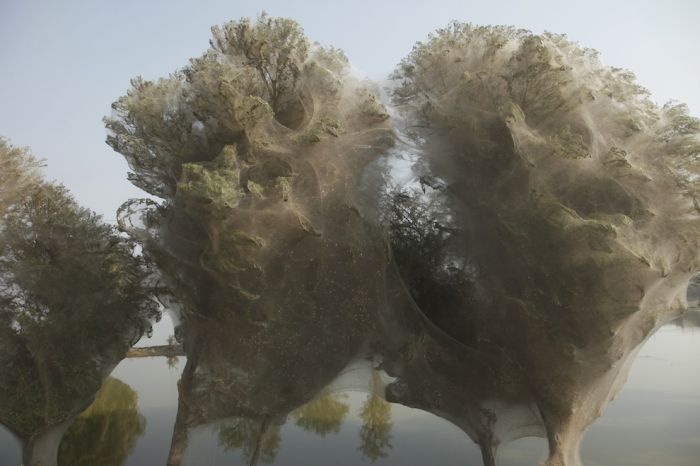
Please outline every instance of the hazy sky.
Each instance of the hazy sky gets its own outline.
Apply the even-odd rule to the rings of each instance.
[[[571,39],[601,51],[604,63],[633,70],[659,103],[672,98],[687,102],[695,116],[700,114],[700,0],[618,1],[470,1],[432,0],[410,1],[279,1],[73,0],[0,0],[0,133],[16,145],[30,146],[35,154],[47,160],[46,175],[67,185],[82,204],[113,220],[116,209],[125,199],[142,195],[125,180],[127,164],[104,143],[106,132],[100,119],[110,112],[110,104],[128,89],[130,78],[139,75],[152,79],[167,75],[207,49],[210,26],[245,16],[255,16],[262,11],[299,20],[310,39],[343,48],[355,66],[371,77],[382,78],[427,34],[454,19],[481,24],[511,24],[538,32],[545,30],[567,33]]]

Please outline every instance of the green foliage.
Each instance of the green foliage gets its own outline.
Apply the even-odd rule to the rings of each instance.
[[[306,87],[314,90],[319,103],[327,105],[336,105],[342,97],[343,81],[346,77],[349,67],[349,61],[345,55],[341,50],[333,48],[325,48],[317,45],[311,49],[310,59],[305,66],[304,70],[306,83]]]
[[[410,54],[401,62],[393,76],[400,83],[393,96],[397,103],[410,104],[418,110],[424,123],[455,125],[464,120],[464,113],[473,114],[481,121],[489,114],[498,114],[516,104],[523,111],[528,123],[536,127],[561,126],[561,117],[584,103],[602,96],[626,103],[625,110],[621,108],[619,118],[630,122],[630,103],[646,110],[651,104],[646,98],[647,92],[634,82],[634,75],[626,71],[601,67],[595,50],[583,48],[567,40],[566,36],[547,33],[537,35],[525,30],[501,26],[476,26],[465,23],[454,22],[430,36],[426,42],[418,43]],[[636,118],[636,125],[649,120],[646,114]]]
[[[297,138],[298,142],[305,144],[313,144],[321,141],[326,134],[335,137],[341,136],[342,128],[342,124],[337,119],[326,117],[322,117],[317,123],[308,130],[301,134]]]
[[[569,125],[563,125],[550,139],[551,150],[555,156],[560,157],[576,159],[580,159],[590,157],[590,154],[584,141],[582,136],[573,132]]]
[[[627,153],[625,150],[615,146],[612,146],[609,151],[604,162],[605,166],[615,169],[625,169],[632,168],[630,164],[627,160]]]
[[[526,35],[520,43],[519,49],[514,53],[507,66],[508,74],[506,78],[509,93],[530,118],[540,120],[549,118],[553,112],[566,110],[566,106],[578,97],[579,90],[571,91],[570,86],[573,80],[572,69],[556,49],[548,45],[556,37],[546,34],[542,36]]]
[[[380,205],[381,219],[386,228],[395,263],[406,287],[421,310],[430,320],[447,333],[465,343],[473,338],[470,321],[464,318],[473,305],[475,277],[455,248],[460,232],[454,222],[440,190],[431,190],[425,193],[397,189],[388,192]]]
[[[333,47],[322,47],[317,44],[312,48],[310,54],[313,59],[313,63],[324,68],[337,76],[344,76],[348,71],[350,63],[344,52],[340,49]]]
[[[256,70],[265,87],[265,99],[276,113],[280,112],[294,99],[303,64],[307,59],[309,44],[299,24],[292,20],[281,18],[272,18],[263,12],[253,25],[248,19],[228,23],[221,27],[213,27],[211,44],[214,50],[231,57]]]
[[[700,186],[697,181],[700,176],[700,119],[689,115],[688,107],[684,104],[670,102],[662,108],[661,117],[656,127],[658,138],[655,145],[657,150],[666,154],[665,160],[668,165],[668,170],[674,177],[678,188],[693,200],[694,210],[699,213],[698,202],[700,198]]]
[[[40,177],[38,170],[41,165],[39,161],[30,154],[28,149],[12,146],[5,138],[0,137],[0,216],[15,202],[27,194],[27,191],[35,188],[39,181]]]
[[[295,420],[295,424],[310,432],[311,431],[323,437],[331,433],[337,433],[341,428],[343,421],[349,410],[349,406],[341,401],[345,396],[334,393],[330,393],[318,397],[293,411],[291,415]]]
[[[92,212],[77,205],[65,188],[35,179],[2,214],[0,225],[0,421],[24,437],[42,428],[58,422],[69,416],[77,403],[93,394],[99,387],[104,367],[115,363],[123,357],[128,347],[150,328],[149,320],[159,316],[158,305],[153,300],[147,283],[150,272],[142,258],[134,256],[134,244],[124,238]]]
[[[130,90],[113,104],[113,115],[104,121],[110,133],[106,142],[126,158],[132,171],[129,176],[133,184],[162,199],[162,203],[133,201],[125,204],[119,214],[120,226],[141,241],[186,313],[209,315],[216,313],[246,315],[276,271],[264,270],[265,265],[277,260],[303,238],[319,234],[311,223],[308,208],[319,209],[320,177],[332,178],[323,184],[326,196],[338,178],[357,175],[337,169],[346,159],[308,146],[325,138],[341,138],[358,128],[370,127],[384,109],[371,92],[363,91],[364,117],[346,116],[357,106],[352,93],[357,87],[348,75],[349,63],[342,51],[310,44],[295,21],[262,15],[255,21],[244,19],[212,28],[211,48],[178,72],[157,81],[134,79]]]
[[[133,244],[119,236],[112,227],[101,222],[101,218],[88,210],[79,207],[63,187],[46,184],[18,203],[4,216],[0,265],[3,281],[3,297],[9,303],[2,313],[11,313],[12,319],[17,321],[19,334],[26,335],[50,322],[50,328],[86,333],[94,329],[74,325],[73,319],[81,320],[98,328],[129,329],[136,324],[139,329],[144,325],[144,317],[154,317],[156,306],[142,286],[148,272],[142,261],[132,253]],[[114,332],[115,338],[119,339],[120,332]]]
[[[145,430],[145,420],[138,412],[136,392],[127,385],[116,379],[109,377],[105,381],[97,394],[94,402],[75,419],[64,435],[59,448],[58,457],[58,464],[68,466],[120,466],[124,463],[139,437]]]
[[[240,171],[237,168],[235,147],[227,146],[215,160],[208,162],[182,164],[182,174],[177,187],[178,193],[186,202],[190,200],[198,205],[194,212],[205,207],[208,211],[217,211],[234,208],[243,194],[238,185]]]
[[[371,121],[383,121],[389,118],[389,116],[384,106],[379,101],[374,93],[370,92],[364,88],[356,90],[356,96],[358,103],[356,110],[362,118]]]
[[[371,394],[367,398],[360,411],[360,416],[363,422],[360,432],[361,443],[360,448],[361,453],[372,462],[387,456],[388,452],[391,448],[391,431],[393,425],[391,421],[391,405],[386,401],[377,395]]]

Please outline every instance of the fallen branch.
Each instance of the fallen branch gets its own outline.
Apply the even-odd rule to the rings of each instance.
[[[181,346],[182,345],[161,345],[163,346],[139,347],[133,347],[129,349],[126,355],[127,358],[150,357],[162,356],[167,357],[186,356]]]

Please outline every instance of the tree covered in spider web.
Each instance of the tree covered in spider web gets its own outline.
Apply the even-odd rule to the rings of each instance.
[[[381,230],[366,219],[360,207],[373,189],[364,183],[363,172],[394,141],[387,114],[371,86],[351,76],[349,63],[342,51],[309,42],[297,22],[262,15],[255,21],[244,19],[213,28],[210,49],[168,77],[157,81],[133,80],[131,89],[113,104],[113,114],[104,121],[110,133],[106,141],[130,163],[130,181],[158,199],[127,201],[118,214],[119,226],[142,245],[173,294],[172,306],[182,317],[178,334],[188,358],[180,386],[180,406],[169,460],[172,465],[182,461],[189,427],[221,417],[237,417],[255,410],[278,414],[307,401],[308,392],[317,392],[356,353],[375,322],[371,315],[382,307],[385,274],[389,259]],[[270,393],[260,393],[259,386],[273,387]],[[298,364],[299,360],[317,361],[313,366]],[[281,378],[295,381],[289,390]]]
[[[63,186],[43,181],[36,169],[37,163],[26,150],[20,150],[4,142],[0,148],[0,165],[17,170],[13,176],[2,177],[0,190],[3,194],[0,224],[0,421],[25,441],[25,459],[31,456],[31,445],[45,429],[69,419],[82,409],[98,389],[107,373],[125,354],[129,347],[150,329],[150,320],[159,318],[159,306],[153,299],[150,284],[151,271],[142,258],[135,254],[135,244],[91,211],[79,206]]]
[[[660,107],[653,103],[630,71],[604,66],[595,52],[554,33],[535,34],[511,27],[474,25],[454,22],[420,42],[395,70],[394,102],[413,127],[429,174],[446,182],[445,202],[456,230],[452,241],[462,245],[463,258],[478,267],[477,302],[464,310],[464,318],[475,321],[477,350],[497,356],[510,353],[524,369],[551,441],[547,465],[579,465],[578,447],[584,432],[623,381],[625,362],[653,328],[686,307],[687,283],[700,266],[700,216],[697,179],[700,172],[700,120],[689,115],[686,105],[672,102]]]

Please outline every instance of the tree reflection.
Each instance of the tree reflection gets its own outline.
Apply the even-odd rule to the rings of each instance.
[[[340,400],[348,396],[335,393],[331,393],[319,397],[292,412],[292,416],[295,420],[296,424],[304,429],[315,433],[323,437],[330,433],[338,433],[343,422],[349,410],[349,406]]]
[[[92,405],[77,418],[66,432],[59,448],[58,464],[68,466],[117,466],[122,465],[133,448],[137,439],[144,431],[146,422],[137,410],[137,393],[126,384],[117,379],[109,377],[105,382]]]
[[[179,357],[175,355],[169,355],[165,358],[169,369],[176,369],[179,361]],[[175,336],[176,335],[170,335],[167,340],[168,345],[173,349],[179,344]]]
[[[371,393],[367,398],[361,409],[360,414],[363,424],[360,430],[360,435],[361,441],[360,450],[362,454],[373,462],[380,458],[386,457],[391,447],[391,431],[393,425],[391,421],[391,407],[389,403],[377,395]]]
[[[281,443],[280,428],[278,425],[272,425],[268,418],[259,420],[244,418],[240,418],[226,424],[219,429],[219,444],[223,446],[228,450],[242,450],[243,457],[252,466],[261,463],[272,463],[276,457]]]

